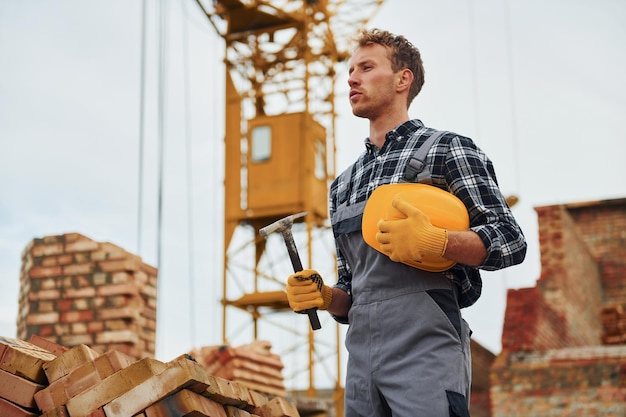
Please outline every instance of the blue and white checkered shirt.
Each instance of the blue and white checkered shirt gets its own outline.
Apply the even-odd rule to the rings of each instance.
[[[459,287],[459,307],[471,306],[480,297],[482,285],[479,269],[496,270],[521,263],[525,258],[527,243],[498,186],[492,163],[482,150],[469,138],[448,132],[429,150],[426,161],[430,169],[432,184],[457,196],[466,206],[470,220],[470,228],[480,236],[487,250],[487,257],[480,267],[476,268],[458,264],[445,272]],[[404,123],[388,133],[383,147],[379,149],[366,138],[365,143],[366,149],[354,163],[349,189],[349,204],[365,201],[378,185],[401,182],[407,163],[416,150],[434,131],[416,119]],[[338,280],[336,286],[351,294],[351,268],[338,248],[337,252]],[[337,194],[342,178],[350,176],[340,175],[332,184],[330,190],[330,206],[331,219],[338,206]]]

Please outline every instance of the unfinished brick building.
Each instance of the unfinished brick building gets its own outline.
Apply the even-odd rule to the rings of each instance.
[[[626,287],[626,199],[537,207],[541,260],[541,275],[535,287],[508,291],[502,339],[502,349],[491,368],[491,409],[493,417],[564,416],[626,416]]]

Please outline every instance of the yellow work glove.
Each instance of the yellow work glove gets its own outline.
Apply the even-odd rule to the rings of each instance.
[[[332,297],[332,289],[324,284],[320,275],[314,270],[303,270],[289,276],[286,289],[287,294],[290,307],[297,313],[305,313],[307,309],[315,308],[322,310],[328,310]]]
[[[380,220],[377,225],[379,230],[376,237],[381,249],[392,261],[405,263],[410,262],[420,262],[425,254],[434,254],[438,256],[444,256],[448,240],[448,234],[447,230],[433,225],[426,214],[403,199],[395,197],[391,205],[407,218],[388,220]]]

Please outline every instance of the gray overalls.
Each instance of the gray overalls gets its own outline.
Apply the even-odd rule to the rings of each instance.
[[[470,329],[461,316],[457,300],[456,285],[442,274],[427,272],[396,262],[368,246],[362,238],[360,220],[366,202],[349,205],[340,200],[331,222],[353,223],[352,230],[346,230],[336,237],[338,247],[344,255],[352,271],[352,305],[348,315],[349,325],[345,342],[349,355],[347,370],[345,398],[345,417],[383,417],[428,417],[469,416],[468,408],[471,378]],[[424,160],[430,144],[420,147]]]

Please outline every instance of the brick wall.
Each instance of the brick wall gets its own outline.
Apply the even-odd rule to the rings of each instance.
[[[593,347],[581,347],[539,352],[502,352],[492,368],[492,385],[491,394],[493,417],[561,417],[626,416],[626,346],[597,346]]]
[[[575,222],[566,206],[537,207],[539,222],[539,238],[541,258],[541,276],[537,283],[542,297],[555,312],[563,317],[567,340],[567,345],[585,346],[599,343],[601,326],[599,314],[603,301],[603,294],[600,276],[600,269],[587,243],[583,240]]]
[[[605,303],[626,306],[626,255],[626,199],[621,199],[602,202],[598,204],[576,204],[568,205],[568,210],[582,239],[586,244],[598,264],[602,283],[604,291]]]
[[[156,319],[157,269],[142,262],[141,258],[107,242],[97,242],[77,233],[33,239],[23,251],[20,278],[19,309],[17,322],[18,338],[26,341],[34,334],[65,346],[87,345],[99,353],[114,349],[138,359],[148,356],[153,357],[155,352]]]
[[[539,289],[535,287],[507,291],[507,307],[504,320],[502,338],[502,349],[509,351],[534,351],[560,348],[567,345],[568,340],[564,318],[548,305],[544,299]]]
[[[626,293],[626,199],[542,207],[537,208],[541,259],[541,274],[535,287],[508,291],[502,339],[502,350],[490,368],[492,415],[496,417],[557,416],[626,416],[626,316],[624,312]]]
[[[495,358],[494,354],[472,339],[471,341],[472,367],[472,380],[470,404],[470,413],[472,417],[491,417],[490,402],[491,404],[490,393],[490,379],[489,370]]]

